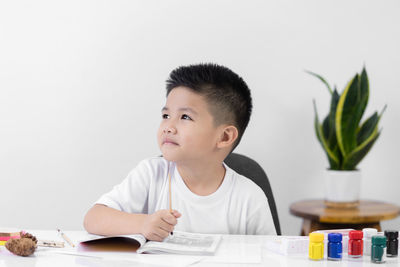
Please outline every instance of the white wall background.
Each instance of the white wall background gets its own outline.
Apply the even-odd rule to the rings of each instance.
[[[0,185],[2,198],[0,202],[1,226],[44,229],[82,229],[83,214],[99,196],[121,181],[141,159],[160,154],[156,142],[156,133],[165,96],[165,80],[172,69],[180,65],[203,62],[213,62],[225,65],[244,77],[252,90],[254,101],[254,114],[243,140],[237,150],[257,160],[267,170],[274,192],[284,234],[299,234],[301,220],[289,214],[289,204],[300,199],[322,197],[322,172],[329,165],[314,135],[312,99],[316,98],[321,117],[327,113],[330,95],[320,82],[305,73],[305,68],[317,72],[342,89],[349,79],[366,64],[371,86],[368,115],[388,104],[388,108],[381,121],[382,135],[360,166],[363,172],[362,198],[379,199],[400,205],[399,121],[400,117],[400,1],[322,1],[318,0],[298,1],[154,1],[0,1]],[[383,222],[383,228],[399,228],[400,219]]]

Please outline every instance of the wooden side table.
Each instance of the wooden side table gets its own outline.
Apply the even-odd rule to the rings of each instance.
[[[307,235],[316,230],[341,229],[351,228],[353,229],[360,230],[364,228],[375,228],[379,231],[381,231],[380,221],[392,219],[396,218],[400,213],[400,207],[395,205],[378,201],[368,200],[361,200],[360,205],[356,208],[343,209],[333,208],[327,208],[324,204],[324,200],[303,200],[291,204],[290,209],[290,213],[296,216],[303,218],[303,222],[301,231],[301,235]]]

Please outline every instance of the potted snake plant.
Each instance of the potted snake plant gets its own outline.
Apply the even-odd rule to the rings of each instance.
[[[331,96],[330,107],[328,114],[321,122],[318,115],[315,99],[313,101],[315,116],[314,123],[316,135],[329,161],[329,167],[326,172],[324,184],[325,190],[325,205],[332,207],[356,207],[359,201],[361,178],[361,173],[357,166],[368,153],[382,132],[378,127],[379,122],[386,108],[386,104],[381,113],[375,112],[363,121],[362,118],[367,105],[369,97],[369,81],[365,66],[361,73],[357,73],[347,84],[343,92],[339,94],[335,85],[334,90],[323,77],[315,73],[308,71],[307,72],[317,78],[325,84]]]

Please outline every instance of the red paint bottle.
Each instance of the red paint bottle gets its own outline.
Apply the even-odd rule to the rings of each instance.
[[[353,230],[349,232],[349,237],[348,252],[348,256],[352,258],[358,258],[362,256],[363,254],[363,232],[361,231]]]

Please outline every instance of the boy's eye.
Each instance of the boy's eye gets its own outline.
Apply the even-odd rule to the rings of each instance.
[[[169,115],[167,114],[162,114],[162,119],[168,119],[169,117]]]
[[[185,120],[192,120],[191,117],[185,114],[183,114],[181,118]]]

